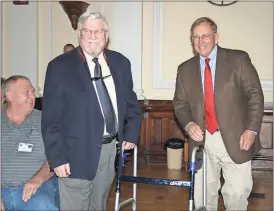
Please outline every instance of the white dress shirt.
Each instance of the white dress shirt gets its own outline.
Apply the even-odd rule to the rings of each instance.
[[[117,102],[115,85],[110,70],[104,57],[103,53],[101,53],[98,57],[98,61],[101,66],[102,72],[102,76],[106,86],[111,99],[116,117],[116,118],[118,122],[118,113]],[[93,78],[94,76],[95,63],[91,60],[95,57],[92,57],[85,52],[84,52],[90,72],[91,77]],[[102,108],[101,102],[100,102],[97,90],[94,79],[93,81],[93,85],[98,99],[103,116],[104,118],[104,114]],[[104,127],[104,135],[109,135],[106,131],[106,124]]]

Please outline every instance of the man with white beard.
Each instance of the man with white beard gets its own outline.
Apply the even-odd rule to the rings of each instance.
[[[130,61],[120,53],[106,49],[109,36],[107,20],[101,13],[93,13],[88,10],[80,16],[78,23],[78,32],[79,46],[73,50],[54,59],[48,65],[43,98],[42,121],[42,132],[49,164],[59,177],[60,205],[61,210],[105,210],[109,191],[115,175],[116,140],[120,143],[125,150],[133,148],[138,143],[141,124],[141,110],[136,95],[133,90],[133,85]]]

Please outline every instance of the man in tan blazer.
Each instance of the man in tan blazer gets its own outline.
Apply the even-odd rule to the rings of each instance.
[[[217,210],[218,206],[218,191],[221,185],[220,181],[221,169],[225,180],[225,183],[221,190],[224,199],[224,203],[227,210],[247,210],[248,202],[248,198],[253,186],[251,167],[251,161],[253,156],[258,153],[261,148],[259,134],[263,116],[264,108],[264,99],[260,82],[258,75],[247,53],[243,51],[220,48],[217,44],[218,40],[217,25],[209,18],[203,17],[198,19],[192,24],[191,31],[191,35],[192,43],[197,55],[179,65],[176,83],[176,88],[174,96],[174,106],[175,114],[182,128],[186,130],[190,136],[189,145],[190,153],[195,145],[204,144],[207,154],[207,210]],[[194,202],[196,208],[202,205],[202,171],[198,170],[195,180]],[[197,155],[201,158],[201,153]]]

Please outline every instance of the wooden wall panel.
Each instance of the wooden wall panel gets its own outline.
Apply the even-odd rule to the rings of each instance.
[[[264,113],[263,122],[261,128],[260,137],[261,143],[263,148],[258,155],[256,155],[252,161],[252,166],[254,170],[273,170],[273,111],[268,113],[268,111]]]
[[[182,131],[175,118],[172,105],[172,101],[164,100],[149,100],[145,101],[139,101],[142,106],[143,114],[143,130],[142,128],[143,135],[140,141],[140,146],[144,147],[145,154],[152,155],[160,155],[158,154],[166,155],[164,148],[165,141],[170,138],[180,138],[184,140],[187,138],[187,134]],[[261,141],[263,148],[259,154],[255,156],[252,162],[252,166],[254,170],[273,170],[273,110],[272,105],[267,105],[263,119],[260,135]],[[163,162],[167,162],[164,159]]]

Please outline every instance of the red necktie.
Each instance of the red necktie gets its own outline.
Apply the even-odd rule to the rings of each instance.
[[[212,77],[210,68],[209,63],[210,59],[206,57],[205,61],[206,63],[204,77],[204,90],[205,104],[206,122],[206,126],[208,131],[212,134],[217,131],[217,122],[214,104],[214,95],[213,88]]]

